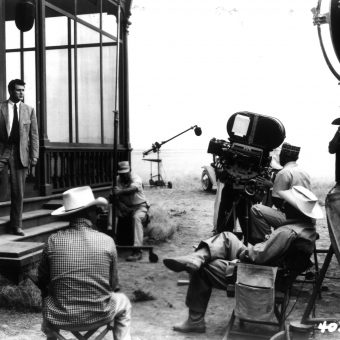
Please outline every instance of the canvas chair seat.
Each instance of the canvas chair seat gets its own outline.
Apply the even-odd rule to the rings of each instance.
[[[247,266],[247,271],[243,272],[249,274],[249,269],[259,273],[262,271],[268,269],[267,273],[263,272],[266,276],[264,282],[272,284],[260,285],[259,290],[253,287],[255,294],[250,288],[252,284],[256,285],[256,282],[250,282],[250,286],[246,288],[245,294],[243,297],[243,306],[241,302],[241,314],[237,302],[229,320],[223,340],[229,340],[231,332],[244,336],[250,336],[250,333],[243,331],[234,331],[233,328],[236,318],[239,318],[241,328],[245,322],[255,324],[269,325],[278,327],[280,331],[283,330],[285,326],[286,310],[289,301],[291,288],[296,278],[297,273],[288,271],[283,269],[269,266],[261,266],[253,264],[238,264],[237,272],[239,270],[239,266]],[[228,287],[226,295],[231,296],[236,295],[232,291],[236,288]],[[270,311],[273,317],[264,318],[266,310]],[[252,294],[256,297],[253,302],[253,306],[248,306],[252,299]],[[263,309],[257,316],[256,311],[259,306]],[[284,290],[277,289],[278,286],[285,287]],[[266,299],[269,300],[267,306],[264,304]],[[257,280],[260,284],[261,280],[259,276]],[[243,275],[243,279],[248,276]],[[273,275],[269,276],[272,271]],[[281,280],[283,280],[283,286],[282,284]],[[249,312],[247,309],[249,307]]]
[[[102,324],[102,325],[94,327],[90,327],[86,329],[80,330],[65,330],[56,326],[52,325],[49,324],[47,327],[48,331],[56,338],[54,339],[63,340],[69,340],[63,336],[59,331],[68,332],[72,334],[79,340],[87,340],[91,338],[93,340],[102,340],[105,336],[105,335],[111,331],[113,335],[114,323],[114,321],[110,321],[112,322]]]

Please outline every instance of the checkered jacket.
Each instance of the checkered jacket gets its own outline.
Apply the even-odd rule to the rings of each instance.
[[[70,228],[58,232],[50,236],[43,251],[41,262],[38,269],[38,282],[43,295],[43,318],[53,325],[66,329],[87,327],[93,325],[112,320],[115,312],[115,303],[112,292],[118,283],[117,268],[117,254],[114,242],[110,237],[93,229],[90,221],[83,218],[78,218],[70,223]]]

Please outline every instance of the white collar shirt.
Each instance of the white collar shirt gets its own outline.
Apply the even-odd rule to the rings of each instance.
[[[13,102],[10,100],[8,100],[8,115],[9,127],[9,131],[8,131],[10,134],[12,127],[14,115],[14,102]],[[20,100],[17,104],[16,102],[18,114],[18,119],[20,122],[20,108],[21,102]]]

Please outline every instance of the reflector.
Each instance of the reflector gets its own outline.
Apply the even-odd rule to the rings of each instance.
[[[339,1],[337,0],[331,0],[330,5],[330,10],[329,14],[330,20],[329,24],[330,28],[331,38],[333,46],[333,48],[339,62],[340,62],[340,14]]]

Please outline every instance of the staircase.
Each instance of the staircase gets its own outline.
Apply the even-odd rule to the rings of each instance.
[[[45,243],[50,235],[60,230],[67,228],[69,223],[51,215],[52,211],[62,206],[62,194],[58,194],[44,197],[37,197],[24,199],[23,228],[26,236],[17,236],[9,233],[10,219],[9,215],[10,209],[10,202],[0,202],[0,273],[15,283],[19,283],[24,278],[26,273],[37,264],[40,259],[41,253]],[[101,196],[106,198],[109,194],[112,187],[101,187],[93,190],[95,197]]]

